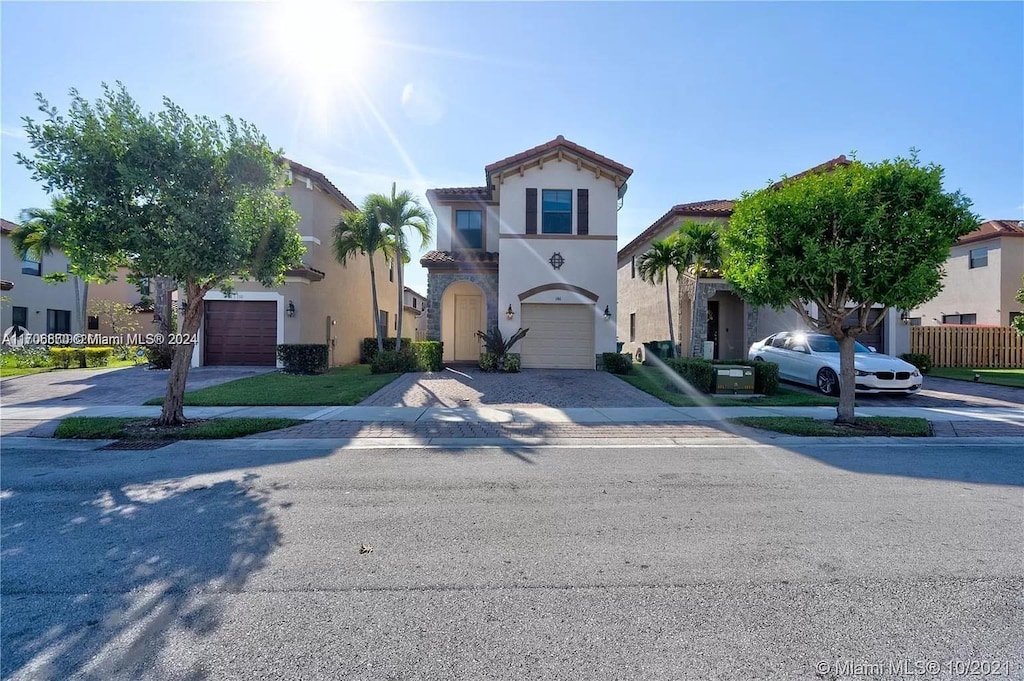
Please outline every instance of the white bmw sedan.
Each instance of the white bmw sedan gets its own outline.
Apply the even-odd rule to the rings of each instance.
[[[775,362],[779,367],[780,379],[816,387],[821,392],[827,395],[837,395],[839,391],[840,358],[838,341],[828,335],[796,332],[780,332],[754,343],[748,354],[750,360]],[[855,341],[856,391],[860,393],[881,393],[914,394],[920,390],[923,382],[922,374],[916,367],[898,358],[876,352]]]

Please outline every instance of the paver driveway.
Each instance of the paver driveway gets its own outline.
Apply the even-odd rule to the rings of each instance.
[[[168,371],[157,371],[142,366],[112,369],[65,370],[8,378],[0,382],[0,400],[3,406],[40,406],[51,405],[74,406],[97,405],[139,405],[152,398],[162,396],[166,389]],[[273,367],[199,367],[190,369],[186,390],[194,390],[225,382],[272,371]]]
[[[365,400],[362,406],[421,407],[512,406],[527,407],[664,407],[664,402],[635,388],[614,376],[602,371],[527,369],[517,374],[484,373],[474,367],[426,374],[409,374],[398,379]]]

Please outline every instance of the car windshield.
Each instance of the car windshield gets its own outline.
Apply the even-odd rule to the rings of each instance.
[[[818,353],[838,353],[840,350],[838,341],[833,337],[821,335],[812,335],[807,337],[807,341],[812,351]],[[872,352],[866,346],[854,341],[855,353],[862,354]]]

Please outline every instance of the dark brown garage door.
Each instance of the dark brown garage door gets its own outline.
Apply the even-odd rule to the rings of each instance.
[[[885,342],[885,335],[884,330],[885,322],[883,321],[874,329],[858,336],[855,339],[863,345],[875,348],[878,353],[886,353]],[[868,322],[869,324],[876,320],[881,312],[881,308],[869,310]]]
[[[277,313],[277,303],[273,301],[206,301],[205,306],[204,365],[235,365],[272,366],[276,365]]]

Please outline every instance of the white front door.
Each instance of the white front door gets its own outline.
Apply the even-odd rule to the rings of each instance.
[[[594,347],[595,309],[593,305],[566,304],[522,304],[522,328],[530,329],[520,345],[521,359],[523,368],[594,369],[596,364]]]

